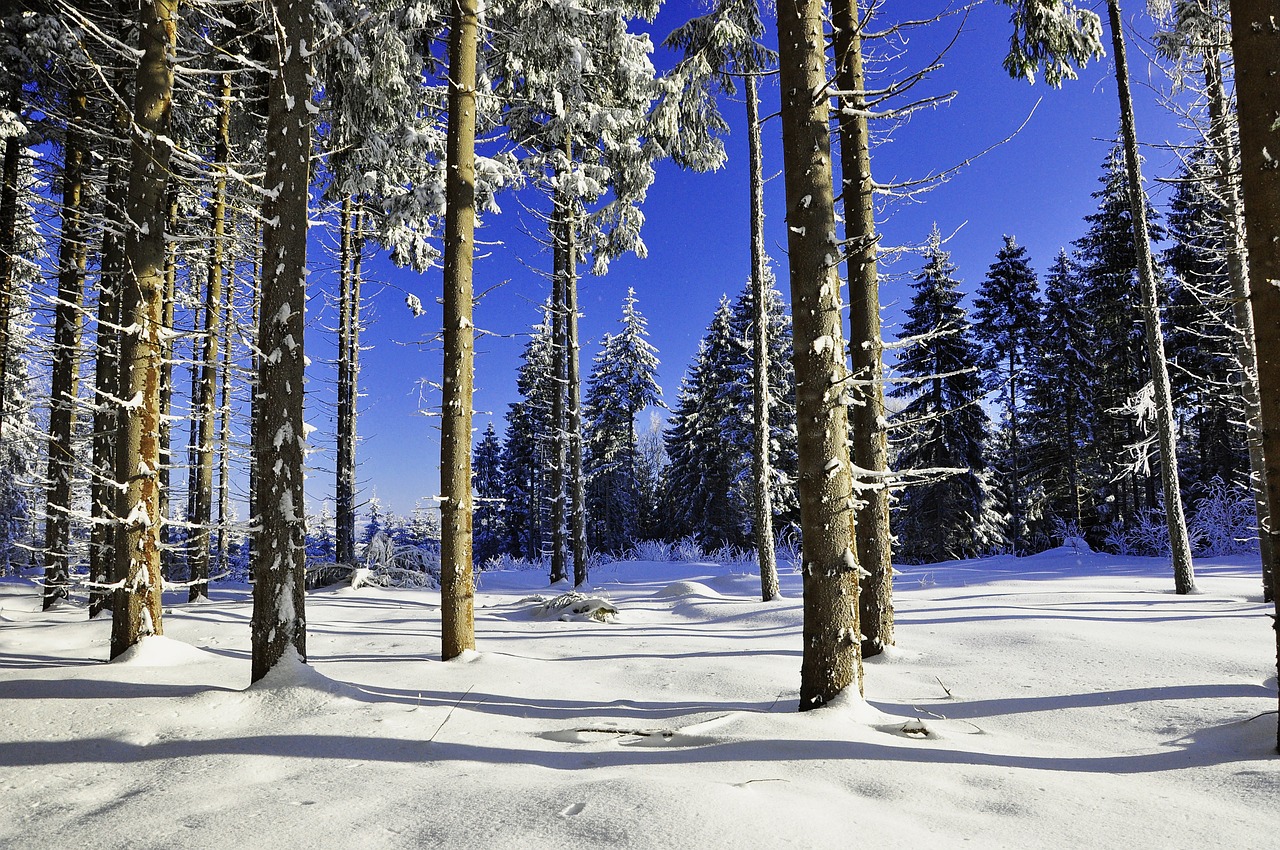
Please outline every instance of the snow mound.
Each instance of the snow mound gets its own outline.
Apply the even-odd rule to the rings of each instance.
[[[720,598],[721,594],[701,582],[693,581],[678,581],[667,585],[654,594],[656,598],[675,598],[689,596],[699,596],[709,598]]]
[[[214,656],[206,651],[182,642],[158,635],[144,637],[110,663],[146,667],[175,667],[212,660]]]
[[[601,597],[587,595],[571,591],[537,604],[533,610],[534,616],[540,618],[554,617],[562,621],[584,621],[613,622],[619,611],[613,604]]]

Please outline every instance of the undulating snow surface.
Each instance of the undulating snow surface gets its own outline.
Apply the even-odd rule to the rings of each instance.
[[[1056,551],[1025,559],[1003,558],[903,569],[897,597],[899,647],[866,665],[866,702],[851,696],[819,712],[796,713],[800,651],[799,577],[783,575],[784,601],[760,604],[757,577],[714,565],[615,564],[596,571],[591,592],[620,609],[611,622],[538,616],[536,594],[552,599],[543,575],[526,572],[485,573],[476,601],[479,652],[440,663],[438,593],[361,587],[325,589],[308,595],[310,666],[293,660],[249,688],[248,588],[215,587],[207,603],[166,607],[166,637],[149,639],[116,663],[106,664],[109,621],[87,622],[83,607],[65,606],[45,615],[31,584],[0,582],[0,848],[558,848],[957,847],[1274,847],[1280,780],[1273,713],[1276,707],[1273,643],[1255,565],[1243,559],[1199,562],[1200,595],[1176,597],[1162,561]]]

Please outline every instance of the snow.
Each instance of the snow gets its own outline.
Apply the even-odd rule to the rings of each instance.
[[[477,653],[441,664],[439,592],[344,586],[310,592],[307,602],[309,665],[289,655],[265,680],[248,687],[250,589],[216,584],[202,605],[166,594],[165,637],[149,637],[115,663],[105,665],[111,624],[72,604],[42,613],[37,589],[29,580],[0,580],[0,783],[6,803],[0,845],[17,850],[69,846],[456,848],[848,847],[849,841],[879,847],[1272,846],[1280,770],[1275,747],[1275,647],[1254,558],[1199,560],[1201,594],[1176,597],[1166,562],[1063,548],[1036,556],[901,567],[896,598],[898,646],[866,663],[866,701],[848,691],[819,711],[797,713],[802,616],[800,575],[784,569],[781,601],[758,602],[758,576],[712,564],[626,563],[598,567],[585,593],[618,608],[612,622],[534,616],[531,594],[546,593],[546,574],[531,571],[481,572],[476,597]]]

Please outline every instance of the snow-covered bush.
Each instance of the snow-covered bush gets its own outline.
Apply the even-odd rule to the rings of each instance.
[[[1206,494],[1195,502],[1188,531],[1199,544],[1196,554],[1212,556],[1243,554],[1256,551],[1258,542],[1255,504],[1250,494],[1239,488],[1228,485],[1219,477],[1215,477],[1208,486]]]
[[[353,575],[353,584],[371,584],[394,587],[439,587],[440,566],[439,548],[429,544],[413,545],[397,544],[385,531],[377,531],[365,547],[364,558],[364,568]]]
[[[708,556],[696,539],[691,535],[673,543],[671,557],[672,561],[684,563],[693,563],[708,560]]]
[[[659,562],[667,562],[672,560],[672,546],[668,542],[659,540],[643,540],[634,543],[628,553],[627,558],[634,561]]]
[[[590,596],[571,591],[557,596],[549,600],[536,597],[531,600],[538,602],[533,611],[534,616],[541,618],[552,617],[564,621],[577,621],[594,620],[600,622],[612,622],[618,613],[618,608],[602,597]]]
[[[798,571],[802,568],[801,536],[798,527],[790,526],[779,535],[776,547],[776,558],[779,565],[785,565],[790,564],[793,570]]]
[[[1127,527],[1117,522],[1109,525],[1104,542],[1108,551],[1118,555],[1127,556],[1132,555],[1154,557],[1169,556],[1171,552],[1167,522],[1163,506],[1141,512],[1137,522]],[[1201,534],[1194,524],[1188,524],[1188,538],[1192,551],[1198,551],[1201,543]]]

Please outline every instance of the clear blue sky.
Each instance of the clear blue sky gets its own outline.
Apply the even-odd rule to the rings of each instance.
[[[1024,130],[916,201],[896,201],[880,212],[885,246],[919,245],[935,221],[944,235],[957,231],[948,245],[966,292],[973,293],[1007,233],[1028,247],[1036,269],[1044,271],[1059,250],[1084,233],[1083,217],[1094,210],[1098,174],[1119,122],[1110,58],[1094,63],[1060,90],[1009,79],[1001,66],[1009,31],[1007,8],[988,3],[972,13],[943,70],[921,86],[920,94],[958,91],[952,104],[917,114],[872,151],[876,180],[915,179],[950,168],[1008,137],[1042,101]],[[723,104],[732,126],[726,167],[712,174],[693,174],[662,164],[644,207],[649,258],[617,260],[606,278],[582,274],[581,295],[584,381],[602,334],[615,328],[627,287],[634,287],[662,361],[659,380],[671,403],[722,293],[737,294],[749,273],[745,114],[741,103]],[[406,514],[419,498],[438,494],[438,420],[420,413],[439,406],[439,391],[421,382],[439,382],[440,271],[417,274],[378,260],[369,264],[362,377],[359,472],[365,498],[374,493],[392,509]],[[523,231],[541,227],[514,198],[505,197],[502,216],[488,217],[478,239],[498,242],[475,265],[477,293],[499,284],[476,308],[477,327],[500,336],[478,339],[475,405],[477,435],[492,420],[501,433],[508,404],[517,399],[514,370],[549,284],[528,267],[547,270],[551,258]],[[1157,101],[1171,87],[1158,69],[1148,69],[1146,46],[1131,40],[1129,49],[1141,140],[1152,145],[1186,137]],[[908,254],[887,266],[882,291],[886,338],[893,337],[919,259]],[[767,246],[778,267],[780,289],[787,290],[782,180],[766,185]],[[958,17],[913,34],[897,67],[913,67],[930,60],[954,32]],[[1145,173],[1159,207],[1168,195],[1152,179],[1174,173],[1175,155],[1149,146]],[[696,2],[670,0],[653,27],[655,43],[688,15]],[[308,421],[319,428],[311,442],[331,453],[332,412],[309,399]],[[767,176],[781,169],[780,127],[775,117],[764,126]],[[316,363],[328,356],[332,343],[314,322],[307,349]],[[332,492],[332,474],[317,467],[307,485],[314,501]],[[405,291],[418,295],[428,312],[414,319],[403,304]],[[777,112],[777,86],[772,81],[763,86],[764,114]],[[1125,14],[1142,32],[1150,32],[1139,3]],[[313,396],[333,393],[317,374],[308,388]],[[673,55],[658,47],[654,64],[667,67]],[[921,15],[941,4],[909,4],[912,15]],[[316,275],[333,262],[315,251]],[[314,465],[331,469],[331,457],[316,456]]]

